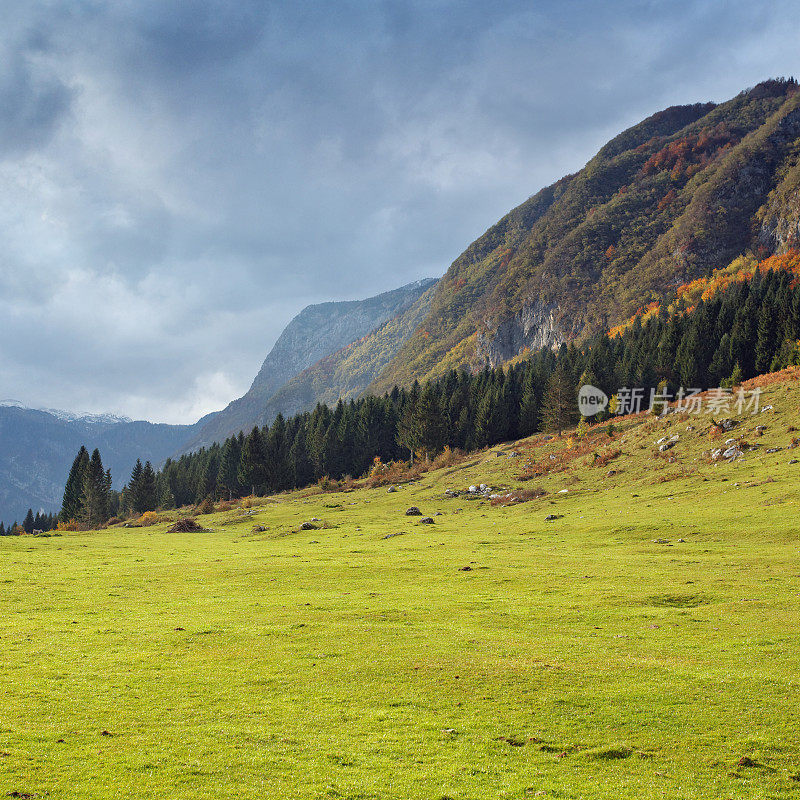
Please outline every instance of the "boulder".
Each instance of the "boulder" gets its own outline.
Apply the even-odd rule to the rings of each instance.
[[[429,517],[424,517],[419,520],[420,525],[421,524],[434,524],[434,522],[433,518]]]
[[[311,522],[303,522],[300,526],[300,530],[317,530],[317,526],[315,525]]]
[[[387,489],[387,493],[393,493],[398,491],[396,487],[394,486],[389,486]]]
[[[471,493],[477,493],[478,491],[478,487],[474,485],[470,485],[468,488],[468,492]]]
[[[408,516],[421,516],[422,514],[419,508],[413,506],[408,508],[404,515]]]

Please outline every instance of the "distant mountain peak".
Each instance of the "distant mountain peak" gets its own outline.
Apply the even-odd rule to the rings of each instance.
[[[129,423],[134,421],[128,417],[108,412],[104,413],[73,412],[61,409],[42,407],[32,407],[14,399],[0,400],[0,407],[13,408],[42,412],[67,422],[81,422],[87,424],[106,424]]]
[[[241,430],[249,430],[255,424],[270,422],[279,409],[284,414],[314,405],[319,398],[344,389],[344,384],[321,387],[320,392],[305,392],[303,403],[295,398],[275,410],[269,402],[295,378],[314,365],[322,362],[333,354],[373,333],[411,309],[429,289],[437,283],[436,279],[427,278],[414,281],[395,289],[362,300],[331,301],[309,305],[299,312],[284,329],[265,359],[248,392],[206,421],[196,438],[185,446],[184,452],[209,445]],[[373,354],[368,372],[356,384],[360,392],[374,376],[373,371],[384,364]],[[348,390],[355,391],[354,387],[348,385]]]

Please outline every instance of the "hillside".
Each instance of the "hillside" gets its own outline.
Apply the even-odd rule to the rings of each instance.
[[[14,406],[0,406],[0,436],[3,452],[0,462],[0,520],[9,523],[22,520],[28,508],[47,511],[59,511],[67,474],[80,446],[84,445],[90,450],[100,447],[106,467],[111,469],[115,487],[120,488],[127,479],[137,458],[150,461],[157,465],[171,454],[194,431],[194,426],[157,424],[141,421],[119,420],[114,418],[69,416]]]
[[[292,386],[284,386],[309,367],[366,336],[397,316],[403,316],[435,282],[432,278],[414,282],[397,289],[363,300],[322,303],[306,307],[286,327],[265,359],[248,392],[234,401],[199,428],[196,434],[180,448],[180,452],[188,452],[219,442],[241,430],[248,431],[253,425],[271,421],[280,410],[285,414],[314,406],[318,400],[331,398],[358,393],[369,384],[402,344],[402,335],[409,335],[402,322],[391,328],[384,329],[379,352],[370,354],[371,363],[365,359],[353,368],[341,366],[337,375],[332,374],[329,364],[337,362],[337,358],[305,376]]]
[[[310,408],[319,402],[334,406],[340,398],[349,399],[359,396],[392,359],[428,313],[436,285],[432,283],[416,301],[367,335],[312,365],[288,382],[270,398],[258,420],[259,424],[268,424],[281,412],[285,417]]]
[[[729,434],[743,455],[714,461],[720,438],[707,415],[630,416],[577,437],[534,437],[481,452],[400,486],[286,493],[199,517],[207,533],[166,534],[168,524],[44,538],[22,537],[0,539],[6,565],[0,603],[26,612],[3,615],[0,632],[6,647],[0,675],[6,733],[0,785],[7,795],[92,800],[124,793],[130,798],[187,797],[513,798],[536,797],[635,800],[793,797],[800,779],[797,527],[800,382],[796,369],[749,383],[763,388],[762,413],[736,416]],[[433,525],[404,514],[411,505],[432,516]],[[488,483],[495,498],[466,489]],[[667,453],[658,450],[663,438],[677,441]]]
[[[727,265],[739,255],[751,252],[762,258],[789,249],[800,236],[800,94],[794,81],[767,81],[721,105],[707,104],[674,107],[658,113],[614,138],[579,172],[543,189],[505,217],[459,255],[437,287],[424,320],[369,389],[377,394],[422,378],[439,376],[452,367],[502,363],[529,348],[552,346],[612,327],[649,302],[669,297],[675,288]]]

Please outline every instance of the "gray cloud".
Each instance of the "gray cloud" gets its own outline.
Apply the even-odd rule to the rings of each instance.
[[[668,104],[725,99],[762,78],[795,72],[797,31],[793,3],[781,0],[758,9],[747,3],[681,2],[366,2],[118,2],[8,2],[9,25],[0,35],[0,314],[5,322],[0,351],[0,393],[36,405],[125,413],[157,420],[188,421],[244,391],[282,326],[307,302],[364,296],[443,271],[465,246],[510,208],[545,184],[580,167],[611,135]]]

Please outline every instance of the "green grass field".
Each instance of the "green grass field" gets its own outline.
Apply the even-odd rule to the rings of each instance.
[[[248,514],[239,509],[198,518],[209,533],[165,534],[166,525],[82,534],[1,539],[0,796],[66,798],[553,798],[800,798],[800,524],[800,464],[790,465],[792,449],[766,455],[767,447],[787,447],[800,420],[798,383],[769,385],[763,400],[776,408],[743,421],[730,435],[763,445],[734,464],[707,463],[709,418],[634,419],[625,423],[613,441],[599,428],[590,446],[600,454],[619,447],[621,455],[599,468],[585,454],[525,483],[519,481],[526,460],[549,465],[568,442],[532,440],[486,452],[388,494],[385,488],[273,497]],[[509,507],[443,493],[483,481],[493,487],[544,487],[546,497]],[[682,437],[667,458],[656,457],[655,439],[676,432]],[[431,526],[403,514],[410,504],[436,515]],[[298,531],[300,523],[317,517],[321,530]],[[755,424],[768,425],[763,437],[753,438]]]

